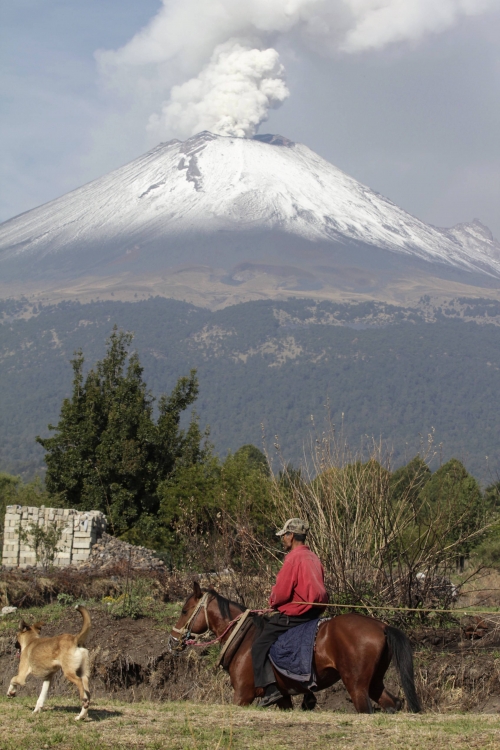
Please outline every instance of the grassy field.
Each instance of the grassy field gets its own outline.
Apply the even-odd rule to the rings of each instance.
[[[258,750],[319,749],[332,748],[339,750],[419,750],[425,748],[436,750],[470,750],[492,750],[500,747],[500,716],[475,714],[461,715],[428,714],[419,716],[404,714],[393,716],[378,713],[371,716],[359,716],[324,711],[309,713],[237,708],[230,705],[203,705],[184,702],[159,704],[101,701],[90,711],[89,720],[82,724],[74,722],[78,709],[77,700],[50,699],[41,715],[32,715],[34,699],[20,698],[12,700],[2,697],[0,701],[0,750],[44,750],[51,747],[60,750],[114,750],[129,748],[149,750]]]

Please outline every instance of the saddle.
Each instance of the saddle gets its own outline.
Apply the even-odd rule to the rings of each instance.
[[[242,642],[252,627],[256,627],[257,633],[262,628],[263,622],[263,617],[255,614],[250,614],[250,610],[246,610],[238,622],[221,650],[218,661],[218,665],[227,671],[232,660]]]

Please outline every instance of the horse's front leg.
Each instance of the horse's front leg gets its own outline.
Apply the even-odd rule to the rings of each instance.
[[[253,667],[250,647],[250,643],[244,642],[230,664],[229,671],[232,686],[234,690],[233,700],[233,704],[241,706],[247,706],[251,704],[256,697],[256,689],[254,683]]]
[[[234,705],[243,706],[247,706],[251,704],[255,698],[255,690],[254,686],[242,685],[238,685],[238,687],[234,689],[233,702]]]
[[[284,695],[276,704],[279,709],[283,711],[293,710],[293,705],[292,700],[290,695]]]

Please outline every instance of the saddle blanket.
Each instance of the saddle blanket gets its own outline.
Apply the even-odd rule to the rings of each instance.
[[[315,619],[292,628],[283,633],[272,646],[269,653],[270,660],[275,668],[283,675],[296,681],[306,683],[311,687],[315,684],[313,669],[314,646],[319,619]]]

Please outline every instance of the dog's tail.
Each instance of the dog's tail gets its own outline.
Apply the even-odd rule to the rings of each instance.
[[[83,620],[82,628],[80,632],[77,636],[77,646],[83,646],[86,641],[91,628],[91,619],[88,610],[84,607],[80,605],[77,605],[76,608],[82,616]]]

